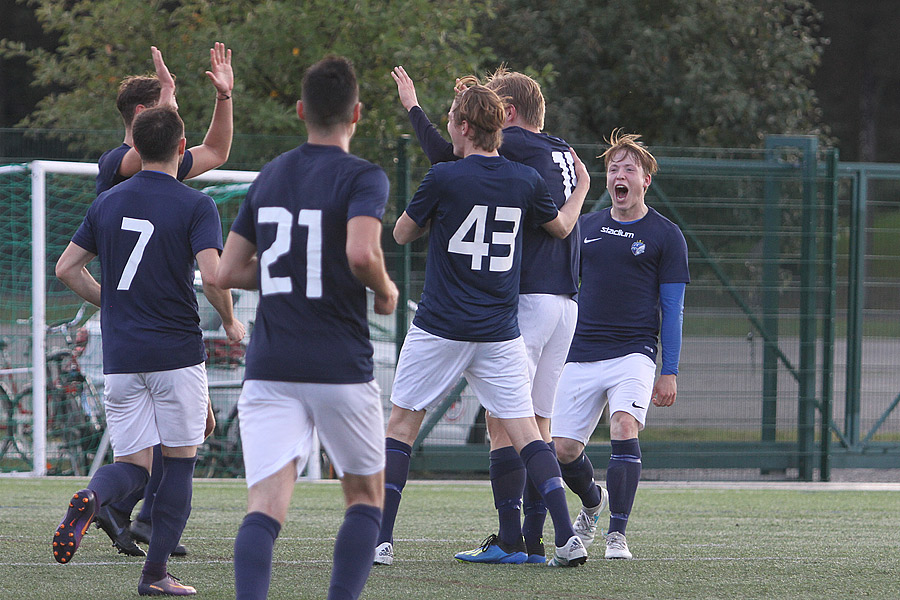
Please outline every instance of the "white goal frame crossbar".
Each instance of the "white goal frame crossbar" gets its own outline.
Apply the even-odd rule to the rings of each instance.
[[[46,411],[46,344],[45,340],[46,322],[46,239],[46,178],[48,173],[80,175],[97,177],[98,169],[97,163],[37,160],[23,165],[12,165],[4,168],[4,171],[31,169],[32,232],[32,363],[31,368],[33,383],[33,470],[19,475],[38,477],[46,475],[47,444]],[[251,183],[259,173],[255,171],[213,170],[195,177],[192,181],[223,183]],[[91,473],[99,466],[100,461],[95,460]],[[108,444],[108,437],[104,432],[104,441]],[[104,455],[106,446],[101,442]]]

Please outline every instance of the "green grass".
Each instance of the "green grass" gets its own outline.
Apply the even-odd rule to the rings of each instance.
[[[548,599],[747,598],[900,598],[900,514],[896,492],[787,489],[688,489],[647,484],[640,489],[627,534],[634,561],[605,561],[597,558],[600,548],[591,548],[589,561],[582,568],[554,570],[534,565],[473,565],[454,562],[453,552],[473,547],[497,526],[488,484],[413,482],[407,486],[397,523],[394,566],[374,568],[362,597],[367,599],[464,600]],[[103,534],[92,527],[71,565],[57,565],[50,556],[49,543],[69,495],[85,483],[83,479],[0,480],[0,599],[82,598],[96,600],[134,598],[142,560],[116,555]],[[329,578],[333,539],[343,514],[339,485],[303,482],[297,486],[291,510],[276,547],[270,598],[325,598]],[[233,598],[232,542],[244,513],[246,491],[242,481],[200,480],[194,485],[193,512],[183,538],[190,556],[170,561],[170,570],[198,589],[203,600]],[[577,506],[576,498],[569,496],[573,516]]]

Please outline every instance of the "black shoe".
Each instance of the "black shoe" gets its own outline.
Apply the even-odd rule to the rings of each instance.
[[[139,542],[144,543],[149,545],[152,529],[151,524],[141,520],[134,520],[130,526],[130,533],[133,539]],[[186,556],[188,552],[185,546],[179,543],[171,553],[170,556]]]
[[[98,528],[105,532],[111,540],[118,552],[130,556],[143,557],[147,554],[139,547],[135,543],[129,531],[127,518],[124,518],[113,509],[108,506],[104,506],[98,510],[95,518],[95,522]]]

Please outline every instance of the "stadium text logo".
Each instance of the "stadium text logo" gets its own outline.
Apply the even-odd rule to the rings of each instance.
[[[634,238],[634,233],[630,232],[626,232],[621,229],[614,229],[604,226],[600,228],[602,233],[613,235],[626,238]]]

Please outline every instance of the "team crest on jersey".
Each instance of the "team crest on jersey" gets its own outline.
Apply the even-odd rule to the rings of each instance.
[[[640,239],[631,245],[631,250],[633,255],[637,256],[644,253],[646,249],[646,245]]]

